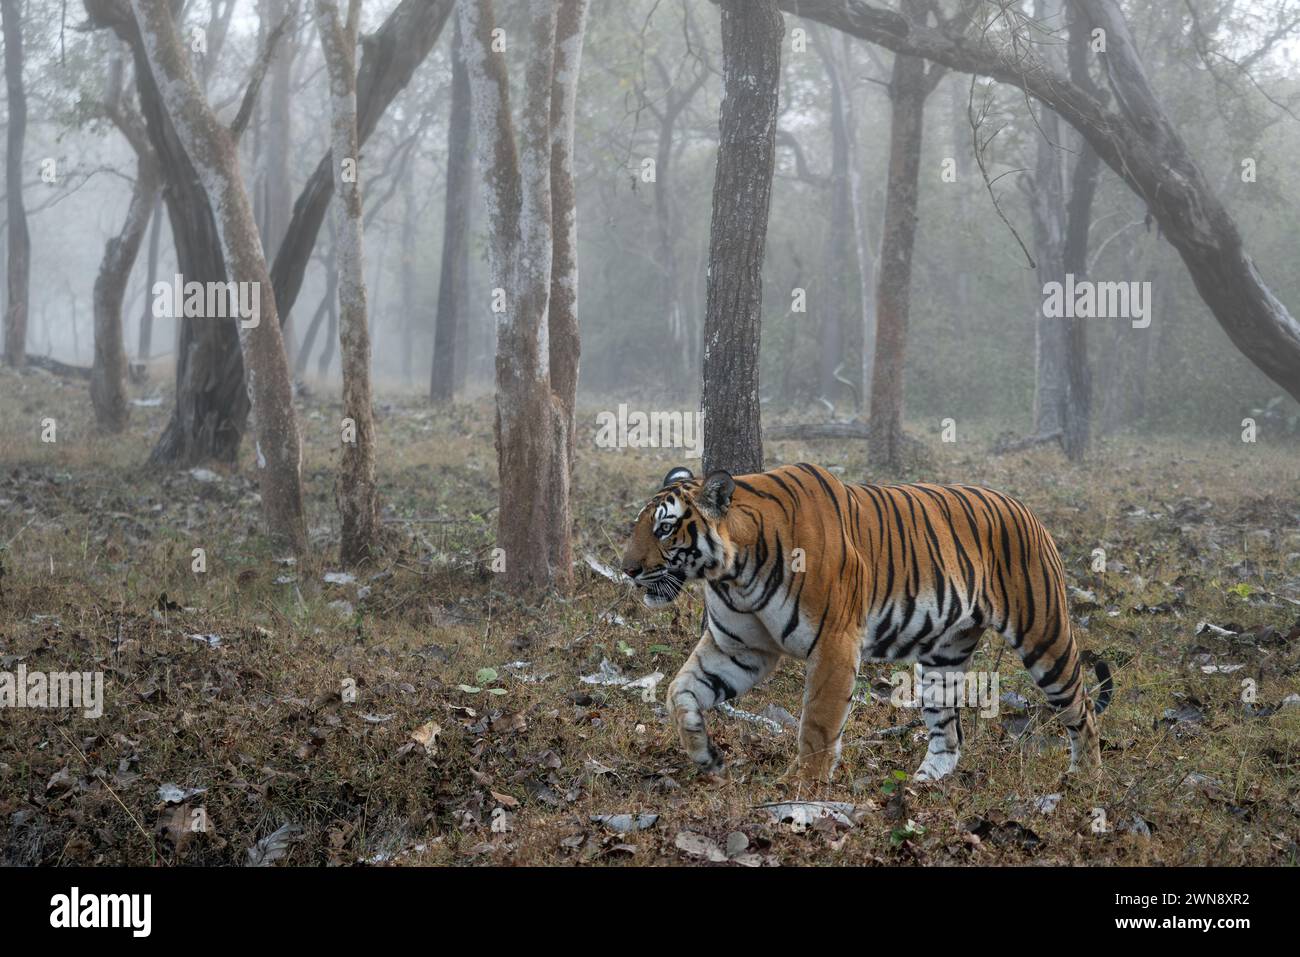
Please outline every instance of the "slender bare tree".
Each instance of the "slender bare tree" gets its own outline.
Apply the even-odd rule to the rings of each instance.
[[[904,361],[909,320],[913,254],[917,220],[918,186],[925,102],[945,71],[940,66],[927,67],[921,58],[896,53],[890,83],[891,117],[888,180],[877,292],[876,338],[871,383],[870,420],[870,451],[872,468],[896,469],[901,465],[904,439],[902,424]],[[911,22],[923,22],[926,7],[922,0],[903,0],[902,9]]]
[[[248,395],[256,425],[258,469],[265,522],[270,535],[300,553],[306,549],[301,472],[301,439],[293,407],[289,373],[270,277],[239,166],[235,134],[216,119],[181,47],[168,0],[131,0],[149,65],[171,123],[208,196],[208,204],[217,216],[224,259],[234,280],[257,294],[260,310],[256,320],[239,322],[239,340],[248,378]]]
[[[650,58],[664,88],[662,106],[643,94],[643,102],[658,124],[656,141],[654,199],[656,234],[655,262],[663,274],[659,284],[660,310],[675,347],[673,351],[665,353],[667,378],[679,391],[692,388],[698,372],[696,357],[699,338],[691,334],[690,323],[682,301],[683,293],[680,262],[681,255],[678,249],[680,218],[677,208],[679,191],[674,189],[675,175],[672,162],[679,120],[711,74],[702,63],[695,75],[679,88],[659,52]],[[683,6],[684,31],[689,31],[692,22],[688,7]]]
[[[128,366],[124,343],[122,308],[127,284],[155,206],[161,175],[143,120],[127,102],[123,89],[124,62],[119,55],[112,62],[104,111],[128,141],[136,155],[136,175],[125,220],[118,234],[108,240],[93,290],[93,319],[94,353],[91,375],[90,393],[99,429],[106,433],[118,433],[125,428],[129,418],[127,391]]]
[[[1032,221],[1037,284],[1041,290],[1048,282],[1064,282],[1064,249],[1066,229],[1065,163],[1068,156],[1062,138],[1064,128],[1053,110],[1040,104],[1037,111],[1035,170],[1018,181],[1029,195]],[[1061,436],[1066,387],[1065,356],[1066,327],[1064,318],[1043,316],[1041,299],[1036,298],[1034,319],[1035,341],[1035,385],[1033,411],[1034,427],[1030,442],[1044,441]],[[1063,21],[1063,0],[1035,0],[1035,16],[1049,29],[1056,29]],[[1065,56],[1061,44],[1044,44],[1043,58],[1056,69],[1064,68]]]
[[[489,258],[498,313],[496,372],[496,438],[500,492],[498,544],[504,551],[506,582],[514,588],[566,586],[571,577],[569,489],[578,361],[576,229],[572,163],[573,111],[589,0],[561,0],[531,6],[522,133],[517,137],[511,112],[503,33],[497,30],[492,0],[459,0],[458,9],[476,122],[477,153],[488,200]]]
[[[341,558],[345,564],[356,564],[373,555],[379,532],[370,369],[371,356],[364,271],[362,202],[356,103],[356,66],[355,55],[361,0],[350,0],[346,22],[341,21],[336,0],[315,0],[315,17],[330,81],[331,99],[331,153],[335,160],[336,217],[338,236],[339,341],[342,366],[345,425],[343,454],[335,496],[342,521]]]
[[[22,0],[0,0],[0,14],[3,18],[4,52],[8,115],[6,152],[7,278],[4,320],[4,339],[5,361],[12,367],[20,367],[25,364],[30,282],[30,240],[23,194],[23,156],[27,117],[26,93],[23,79]]]
[[[458,382],[458,364],[463,356],[458,334],[463,326],[469,276],[469,239],[468,232],[473,169],[471,149],[472,125],[469,80],[464,60],[461,32],[458,22],[453,31],[451,52],[452,66],[452,87],[447,139],[447,157],[443,241],[430,386],[430,400],[439,404],[452,401]]]

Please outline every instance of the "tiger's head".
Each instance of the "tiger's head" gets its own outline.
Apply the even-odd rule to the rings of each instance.
[[[718,576],[728,568],[734,556],[734,549],[723,525],[736,486],[732,476],[724,470],[715,470],[703,479],[696,478],[688,468],[678,466],[666,475],[661,488],[642,509],[634,523],[622,560],[622,571],[644,593],[643,600],[649,608],[665,606],[674,601],[687,580]]]

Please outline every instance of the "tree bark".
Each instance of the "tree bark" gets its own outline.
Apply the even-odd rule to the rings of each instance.
[[[463,40],[458,22],[453,29],[452,50],[452,87],[447,139],[448,154],[446,176],[443,240],[430,386],[430,400],[435,403],[451,403],[455,394],[461,350],[458,336],[463,325],[468,295],[469,265],[469,243],[468,228],[473,169],[470,87],[463,52]]]
[[[1088,358],[1086,319],[1076,317],[1066,320],[1065,354],[1066,374],[1066,392],[1062,417],[1062,444],[1068,458],[1077,464],[1083,460],[1089,447],[1092,421],[1092,381]],[[1067,230],[1062,254],[1065,273],[1074,274],[1076,282],[1087,279],[1089,238],[1092,216],[1092,206],[1098,183],[1101,165],[1097,153],[1087,141],[1081,139],[1071,176],[1070,196],[1067,208]],[[1100,98],[1101,92],[1092,81],[1089,69],[1089,23],[1077,10],[1068,25],[1070,79],[1095,98]]]
[[[335,159],[336,217],[339,241],[339,339],[342,364],[344,416],[353,421],[353,441],[345,440],[336,492],[342,527],[340,557],[344,565],[354,565],[371,558],[377,545],[379,531],[370,368],[371,354],[364,273],[361,179],[356,107],[356,76],[355,47],[361,0],[351,0],[346,24],[341,21],[336,0],[315,0],[315,16],[331,88],[331,153]]]
[[[264,223],[262,239],[264,250],[277,250],[285,235],[292,213],[292,184],[289,165],[293,127],[291,103],[292,89],[292,67],[297,52],[293,30],[289,29],[278,44],[271,64],[266,102],[263,166]],[[286,0],[266,0],[265,28],[270,31],[290,13],[290,3]],[[290,361],[295,360],[291,310],[286,310],[282,328]]]
[[[892,70],[890,90],[891,106],[890,147],[880,273],[877,288],[877,321],[870,410],[871,435],[868,448],[873,468],[895,470],[902,464],[904,449],[902,422],[904,364],[910,306],[910,286],[917,217],[918,186],[925,100],[933,87],[933,77],[927,76],[924,60],[896,53]],[[904,0],[903,10],[917,16],[918,0]]]
[[[137,355],[140,362],[147,363],[151,356],[151,347],[153,320],[153,299],[151,291],[156,281],[160,254],[163,200],[160,190],[156,188],[151,211],[151,222],[146,274],[145,301],[140,320]]]
[[[843,94],[844,124],[848,133],[849,149],[849,181],[855,254],[857,263],[859,310],[859,336],[861,343],[858,376],[859,387],[858,412],[866,408],[872,387],[872,371],[874,362],[876,335],[875,311],[877,256],[878,248],[871,235],[869,202],[862,180],[863,163],[857,138],[857,114],[852,86],[848,85]],[[843,36],[846,63],[851,72],[853,65],[850,50],[851,37]]]
[[[664,352],[666,382],[673,383],[677,391],[690,390],[698,374],[696,348],[682,304],[682,285],[677,247],[679,238],[674,200],[672,162],[675,135],[678,119],[707,79],[708,73],[702,70],[681,92],[673,88],[672,77],[657,54],[653,61],[666,87],[663,109],[646,100],[646,105],[658,121],[655,163],[654,201],[656,245],[655,259],[663,278],[659,285],[659,310],[674,346],[673,350]]]
[[[122,101],[121,78],[122,65],[119,58],[114,64],[107,106],[108,114],[136,152],[137,173],[125,220],[119,234],[107,242],[92,294],[94,354],[90,387],[90,394],[99,430],[104,433],[120,433],[130,419],[127,395],[128,364],[125,350],[122,310],[126,287],[154,208],[160,176],[143,121]],[[145,288],[147,300],[152,283]]]
[[[724,68],[724,93],[719,120],[720,134],[713,193],[704,335],[701,408],[704,427],[703,470],[726,469],[736,474],[760,472],[763,464],[759,380],[759,357],[762,305],[762,275],[774,164],[783,20],[773,0],[721,0],[721,26]]]
[[[504,311],[498,316],[496,370],[496,441],[500,487],[498,545],[505,553],[504,581],[515,591],[568,585],[571,578],[569,487],[573,401],[577,375],[576,272],[572,170],[573,110],[588,0],[566,0],[531,7],[522,134],[517,140],[510,109],[509,86],[504,55],[492,49],[495,18],[491,0],[460,0],[458,10],[476,123],[477,154],[488,199],[489,253],[493,285],[504,298]]]
[[[1040,104],[1035,135],[1036,157],[1029,202],[1033,224],[1034,253],[1038,294],[1034,298],[1035,364],[1035,385],[1033,409],[1033,436],[1060,434],[1066,399],[1066,320],[1062,317],[1050,317],[1043,314],[1042,290],[1051,282],[1064,283],[1064,251],[1066,227],[1066,198],[1064,181],[1065,151],[1059,119],[1054,111]],[[1064,0],[1036,0],[1035,15],[1040,21],[1060,23]],[[1059,44],[1046,43],[1044,54],[1054,69],[1065,65]]]
[[[219,210],[222,251],[235,281],[259,291],[261,309],[256,324],[241,321],[238,334],[242,353],[249,370],[248,393],[256,423],[258,468],[264,517],[270,536],[301,554],[306,548],[301,477],[301,440],[293,408],[289,373],[268,271],[241,174],[233,135],[214,116],[183,53],[168,0],[131,0],[149,66],[157,80],[172,125],[208,193],[208,210]]]
[[[860,400],[859,363],[848,363],[845,358],[854,353],[855,334],[851,324],[853,289],[856,277],[853,195],[850,182],[850,147],[846,116],[846,100],[850,93],[845,87],[834,53],[825,37],[817,35],[816,48],[826,70],[830,88],[829,108],[832,146],[829,182],[830,213],[823,259],[822,291],[818,308],[821,313],[819,379],[820,395],[833,404],[846,385],[854,394],[855,402]],[[850,377],[845,380],[843,368],[849,366]]]
[[[188,467],[210,460],[232,463],[236,459],[249,408],[236,321],[214,318],[192,320],[178,317],[176,353],[176,405],[168,423],[149,456],[151,463]],[[162,194],[167,207],[176,252],[177,270],[186,282],[226,282],[228,278],[222,245],[207,195],[164,105],[130,4],[122,0],[85,0],[86,9],[96,27],[109,27],[131,47],[140,106],[163,180]],[[208,60],[215,49],[210,43]]]
[[[315,343],[316,338],[327,315],[329,306],[336,296],[336,287],[332,279],[327,281],[327,288],[321,298],[310,322],[306,328],[303,341],[295,362],[294,374],[296,379],[300,379],[304,375],[308,361]]]
[[[576,195],[573,148],[576,114],[577,77],[580,71],[589,0],[557,0],[555,50],[550,95],[550,150],[549,161],[552,223],[552,258],[548,312],[549,359],[551,387],[562,418],[565,437],[564,480],[566,487],[571,478],[576,445],[576,399],[581,350],[578,310],[579,275],[577,249]],[[572,561],[567,533],[552,543],[552,564],[568,568]],[[568,492],[564,492],[564,521],[568,523]]]
[[[1101,159],[1147,204],[1183,260],[1200,295],[1234,344],[1264,373],[1300,401],[1300,324],[1273,294],[1244,248],[1237,225],[1207,181],[1151,90],[1128,27],[1115,0],[1074,0],[1091,25],[1105,28],[1108,46],[1104,59],[1109,85],[1120,105],[1119,113],[1110,110],[1068,78],[1034,60],[995,46],[986,38],[954,37],[939,29],[914,25],[898,14],[854,0],[778,0],[784,8],[898,52],[922,57],[956,70],[987,76],[1017,87],[1049,106],[1084,136]]]
[[[3,19],[4,53],[8,116],[6,154],[6,177],[7,253],[4,334],[5,361],[10,367],[21,368],[25,364],[30,288],[30,241],[23,192],[23,157],[27,118],[26,94],[23,76],[22,10],[20,0],[0,0],[0,15]]]

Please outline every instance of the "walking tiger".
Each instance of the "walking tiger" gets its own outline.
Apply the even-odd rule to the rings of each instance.
[[[1093,664],[1100,683],[1095,708],[1085,686],[1080,653],[1070,628],[1063,565],[1049,533],[1023,504],[997,491],[971,486],[846,484],[822,467],[800,463],[742,477],[717,470],[700,479],[683,467],[674,468],[637,516],[621,564],[650,607],[670,604],[689,580],[703,579],[706,611],[703,636],[667,690],[667,707],[684,749],[703,771],[720,772],[723,762],[706,729],[705,713],[723,701],[734,699],[766,678],[784,654],[807,662],[797,756],[788,773],[808,782],[829,782],[837,764],[859,664],[865,660],[920,663],[925,682],[964,672],[985,628],[992,628],[1011,644],[1070,734],[1071,770],[1101,764],[1096,718],[1110,701],[1113,682],[1104,661]],[[929,736],[927,752],[913,779],[939,780],[955,769],[962,741],[960,717],[950,701],[925,697],[922,710]]]

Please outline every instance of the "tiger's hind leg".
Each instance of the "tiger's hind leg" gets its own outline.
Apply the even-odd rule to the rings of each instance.
[[[922,667],[921,703],[923,715],[929,734],[926,756],[913,776],[915,782],[939,781],[956,769],[963,740],[961,719],[958,708],[965,703],[961,697],[971,656],[982,634],[983,628],[972,628],[958,634],[942,646],[922,655],[919,660]]]
[[[1085,687],[1081,658],[1067,618],[1062,614],[1054,618],[1043,620],[1025,636],[1019,636],[1010,627],[1003,633],[1019,654],[1024,665],[1066,728],[1071,748],[1070,772],[1076,772],[1082,767],[1100,769],[1100,742],[1093,705]]]

